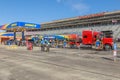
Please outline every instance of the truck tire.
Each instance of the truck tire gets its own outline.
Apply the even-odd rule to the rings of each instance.
[[[110,45],[108,44],[107,43],[104,47],[105,50],[108,51],[112,49]]]

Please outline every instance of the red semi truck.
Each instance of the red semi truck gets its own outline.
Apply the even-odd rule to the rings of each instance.
[[[94,46],[96,42],[97,38],[98,39],[100,40],[102,44],[100,45],[102,45],[102,49],[108,50],[112,49],[113,45],[113,32],[111,31],[102,31],[98,32],[100,31],[85,30],[83,31],[82,32],[82,44],[81,45],[85,46],[89,47],[88,46],[92,48],[92,46]]]

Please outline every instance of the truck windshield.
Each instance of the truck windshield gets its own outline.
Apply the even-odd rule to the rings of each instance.
[[[107,35],[104,36],[107,38],[113,38],[113,35],[111,34]]]
[[[113,38],[113,32],[111,31],[102,31],[102,36],[106,38]]]

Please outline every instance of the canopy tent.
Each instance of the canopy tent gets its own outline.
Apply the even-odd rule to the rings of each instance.
[[[48,36],[44,37],[44,39],[49,39],[47,40],[54,39],[55,39],[55,36]]]
[[[45,39],[51,40],[52,39],[62,40],[69,39],[67,40],[72,39],[78,39],[79,37],[79,35],[75,34],[69,34],[65,35],[51,35],[39,36],[40,39],[44,38]]]
[[[13,38],[13,34],[0,33],[0,42],[4,42],[5,41]]]
[[[69,39],[69,35],[59,35],[61,36],[65,38],[65,39]]]
[[[74,40],[79,38],[80,37],[76,34],[72,34],[68,35],[70,37],[68,38]]]
[[[43,36],[42,38],[50,40],[53,39],[62,40],[64,40],[69,37],[66,35],[49,35],[51,36],[45,35],[47,36]]]
[[[7,31],[5,30],[1,30],[0,28],[0,33],[5,33]]]
[[[14,34],[3,34],[0,36],[14,36]]]
[[[1,36],[14,36],[14,34],[10,33],[1,32],[0,35]]]
[[[0,38],[6,38],[13,39],[14,35],[15,34],[9,33],[10,34],[6,33],[1,33],[0,36]],[[18,40],[20,40],[22,38],[18,36],[18,37],[15,38]],[[26,37],[27,40],[32,38],[30,38],[30,37]]]
[[[55,35],[55,39],[60,40],[65,40],[65,37],[60,35]]]
[[[0,28],[1,30],[5,30],[9,24],[4,24],[6,25],[1,25]]]
[[[0,37],[2,34],[6,34],[4,32],[0,32]]]
[[[77,34],[69,34],[65,35],[59,35],[65,38],[66,39],[75,39],[79,38],[79,35]]]

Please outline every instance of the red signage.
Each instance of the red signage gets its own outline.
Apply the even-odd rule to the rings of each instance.
[[[97,17],[104,16],[104,11],[103,13],[91,14],[91,15],[79,16],[79,19],[84,19],[88,18]]]

